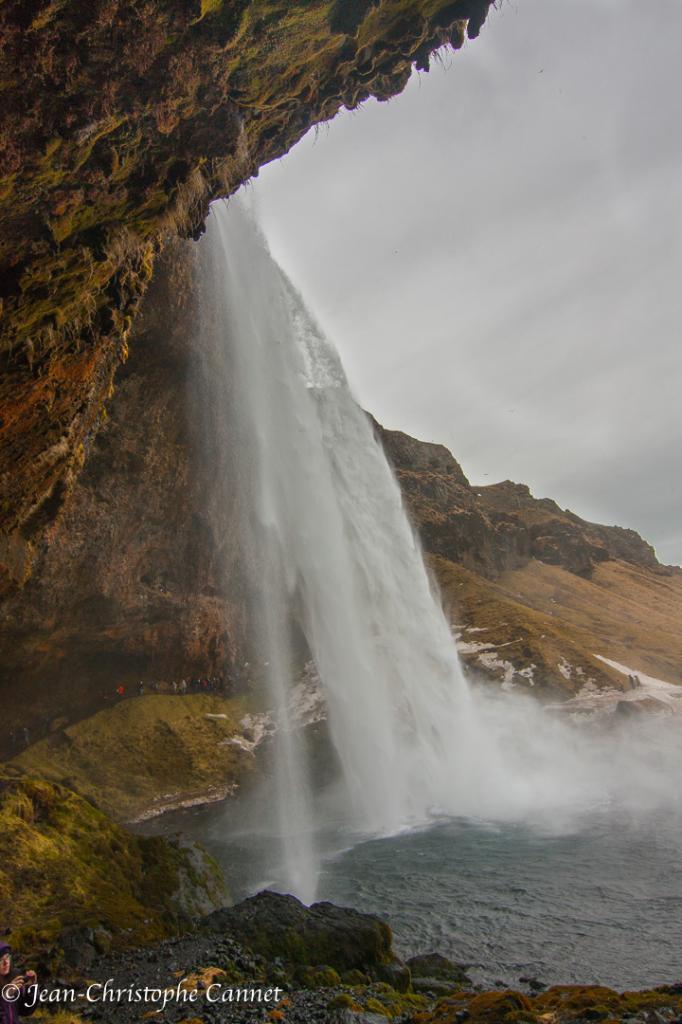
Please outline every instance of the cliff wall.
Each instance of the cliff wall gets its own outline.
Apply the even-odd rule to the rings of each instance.
[[[198,236],[211,198],[232,193],[265,163],[283,154],[313,125],[372,96],[385,100],[404,88],[413,65],[427,69],[430,52],[446,43],[459,48],[466,34],[477,36],[491,0],[297,0],[87,0],[7,0],[0,9],[0,89],[3,113],[0,139],[0,586],[20,583],[31,573],[35,541],[57,515],[97,431],[116,370],[127,357],[127,341],[140,298],[151,277],[155,257],[168,235]]]
[[[673,570],[658,563],[653,547],[632,530],[589,523],[567,510],[562,510],[552,499],[535,499],[527,486],[509,481],[483,486],[472,486],[453,456],[445,447],[416,440],[398,431],[388,431],[376,425],[377,433],[394,468],[413,519],[418,526],[426,550],[435,555],[441,555],[489,578],[494,578],[504,571],[520,568],[532,559],[559,566],[577,575],[589,578],[600,563],[616,559],[669,576]]]
[[[89,443],[84,467],[60,513],[36,545],[34,575],[0,605],[0,690],[6,705],[3,721],[5,748],[10,731],[28,728],[31,740],[44,736],[54,722],[73,720],[112,702],[118,685],[135,694],[140,680],[162,681],[225,672],[234,680],[245,657],[247,627],[233,496],[224,462],[217,457],[204,465],[200,440],[208,398],[199,375],[201,363],[196,323],[195,254],[192,244],[177,242],[166,250],[134,331],[129,361],[121,368],[102,428]]]

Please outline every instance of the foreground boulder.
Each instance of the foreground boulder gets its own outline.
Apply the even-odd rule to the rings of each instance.
[[[413,991],[435,995],[446,995],[461,987],[472,987],[471,980],[462,966],[435,952],[413,956],[405,963],[410,972]]]
[[[413,978],[432,978],[440,981],[451,982],[457,985],[470,984],[470,979],[463,967],[438,953],[434,952],[414,956],[406,962],[411,971]]]
[[[291,965],[326,965],[341,973],[361,970],[387,981],[386,973],[390,971],[392,986],[409,985],[409,972],[393,952],[391,928],[375,916],[325,902],[317,903],[308,908],[293,896],[264,891],[231,908],[220,909],[208,917],[207,924],[210,928],[227,934],[269,960],[280,959]]]

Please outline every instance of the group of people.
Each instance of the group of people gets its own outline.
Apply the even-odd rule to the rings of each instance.
[[[109,689],[103,694],[105,702],[116,701],[121,699],[149,694],[171,694],[181,696],[194,693],[216,694],[222,696],[230,696],[240,691],[249,679],[251,669],[246,661],[243,665],[235,666],[231,669],[229,679],[225,672],[218,674],[186,677],[169,681],[149,681],[141,680],[136,684],[121,683],[115,687],[113,695]],[[9,744],[6,749],[4,742],[0,745],[3,757],[13,758],[34,743],[50,735],[57,729],[69,724],[66,718],[54,721],[46,714],[42,719],[38,716],[32,716],[30,731],[27,725],[19,726],[9,731]],[[0,1018],[0,1024],[4,1023]]]
[[[215,693],[226,697],[231,691],[231,685],[224,674],[214,676],[190,677],[169,681],[155,681],[147,682],[140,680],[136,686],[131,687],[121,684],[116,688],[116,695],[120,698],[137,695],[143,696],[149,693],[183,695],[191,693]]]

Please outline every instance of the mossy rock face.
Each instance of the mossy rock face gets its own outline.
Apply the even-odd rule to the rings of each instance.
[[[294,897],[271,892],[263,892],[233,907],[217,911],[207,919],[207,926],[231,936],[267,959],[280,958],[290,964],[314,967],[323,963],[338,973],[352,970],[373,973],[379,968],[396,960],[392,947],[392,935],[388,925],[376,917],[351,909],[338,907],[328,903],[317,903],[308,908]]]
[[[368,975],[356,969],[354,969],[343,973],[341,979],[343,984],[354,987],[357,986],[365,986],[369,984],[370,980]]]
[[[38,0],[30,4],[10,0],[0,6],[3,118],[0,127],[0,357],[5,371],[0,389],[3,417],[0,444],[0,531],[26,542],[38,536],[57,515],[78,467],[78,448],[90,444],[116,368],[126,354],[125,341],[157,252],[170,232],[199,237],[210,199],[231,194],[266,163],[284,154],[314,125],[373,96],[384,101],[404,88],[414,63],[426,66],[429,52],[445,44],[460,45],[467,25],[474,36],[492,0],[384,0],[380,3],[333,3],[328,0],[189,0],[180,4],[150,0],[131,9],[126,0]],[[19,582],[10,565],[6,575]]]
[[[340,985],[340,977],[337,971],[326,965],[315,967],[302,967],[297,969],[295,973],[296,981],[303,987],[312,989],[325,988],[332,988]]]
[[[162,939],[189,925],[193,917],[225,902],[226,895],[220,872],[208,855],[196,849],[190,850],[156,837],[138,837],[117,825],[86,800],[62,786],[0,768],[0,919],[11,931],[11,944],[20,951],[35,956],[52,969],[69,960],[86,960],[105,950]]]

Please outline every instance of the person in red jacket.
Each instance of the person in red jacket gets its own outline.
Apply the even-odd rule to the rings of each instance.
[[[35,972],[30,970],[20,974],[12,970],[12,949],[7,943],[0,943],[0,1024],[20,1024],[22,1016],[27,1016],[34,1012],[35,1002],[28,991],[29,987],[37,985],[37,978]]]

